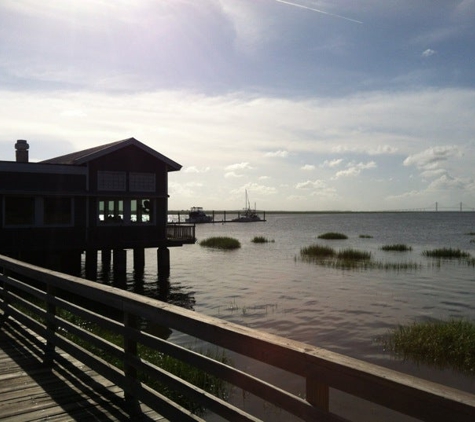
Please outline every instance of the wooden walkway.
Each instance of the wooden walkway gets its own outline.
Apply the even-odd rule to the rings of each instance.
[[[165,419],[144,405],[136,406],[127,405],[122,390],[103,377],[92,371],[83,364],[60,352],[54,355],[55,363],[51,368],[43,362],[44,341],[10,320],[0,324],[0,421],[69,421],[73,420],[90,421],[165,421]]]

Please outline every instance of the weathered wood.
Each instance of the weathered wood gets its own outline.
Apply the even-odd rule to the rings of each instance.
[[[112,421],[137,420],[166,422],[164,417],[142,404],[139,409],[130,409],[122,397],[122,390],[113,383],[63,352],[56,355],[55,366],[51,368],[45,367],[30,340],[45,344],[43,340],[28,333],[26,329],[9,320],[2,328],[0,335],[0,419],[24,422],[36,420],[61,421],[82,420]]]
[[[306,398],[308,402],[317,407],[325,411],[329,411],[329,400],[330,398],[329,393],[329,389],[328,385],[319,382],[317,377],[309,375],[306,381]]]
[[[184,392],[219,414],[230,419],[253,420],[251,416],[232,408],[220,400],[153,366],[137,357],[137,345],[141,344],[196,366],[305,420],[341,421],[329,408],[330,387],[429,422],[452,420],[473,422],[475,415],[475,396],[470,394],[416,378],[319,348],[258,331],[111,287],[29,265],[9,258],[0,257],[0,266],[15,277],[2,275],[3,295],[8,291],[10,317],[21,322],[44,338],[108,379],[131,396],[155,409],[159,406],[161,414],[172,419],[193,420],[197,418],[147,386],[136,381],[136,372],[146,371],[160,376],[166,384]],[[136,318],[146,319],[149,323],[162,325],[302,377],[307,381],[306,401],[244,372],[179,347],[138,330],[136,324]],[[57,316],[57,309],[64,309],[80,318],[100,325],[123,339],[123,347],[118,347]],[[124,362],[124,372],[62,336],[64,330],[77,336],[87,343],[119,358]],[[30,303],[14,291],[22,291],[32,295],[44,305],[45,309]],[[16,303],[42,317],[42,322],[35,321],[15,308]],[[103,313],[105,309],[115,312],[114,318]],[[34,280],[34,286],[29,285],[29,280]],[[79,299],[82,306],[74,302]]]

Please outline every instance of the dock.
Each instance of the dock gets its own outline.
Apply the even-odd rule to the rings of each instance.
[[[475,395],[394,371],[314,346],[228,322],[110,286],[49,270],[0,255],[0,420],[17,422],[41,420],[58,421],[70,420],[111,421],[202,421],[211,414],[221,420],[255,422],[269,419],[259,412],[267,407],[287,421],[286,414],[307,422],[320,421],[333,422],[352,421],[354,414],[341,415],[341,407],[332,399],[338,391],[354,397],[367,412],[372,413],[374,405],[427,422],[473,422],[475,418]],[[146,326],[165,327],[221,352],[214,355],[205,350],[182,347],[167,336],[145,330]],[[303,394],[289,391],[286,387],[261,378],[262,369],[287,373],[302,382]],[[239,402],[227,401],[227,392],[213,386],[238,389],[239,393],[260,400],[257,407],[240,406]],[[175,365],[162,366],[164,356],[192,367],[201,375],[194,379],[188,378],[186,373],[176,372]],[[241,359],[251,359],[260,364],[234,366],[231,360],[220,358],[228,354]],[[104,330],[109,335],[99,335]]]
[[[0,333],[0,412],[1,421],[37,421],[41,420],[62,421],[80,420],[85,421],[166,421],[166,419],[143,404],[138,407],[130,405],[124,398],[123,390],[79,361],[64,352],[57,353],[54,360],[54,365],[45,365],[41,350],[45,348],[45,340],[11,320],[2,325]]]
[[[233,210],[229,211],[225,210],[209,210],[205,211],[206,215],[211,216],[211,221],[202,224],[219,223],[235,223],[234,219],[239,218],[245,214],[246,210],[239,211]],[[181,211],[169,211],[168,213],[169,221],[170,219],[175,223],[183,224],[187,222],[188,215],[188,211],[179,210]],[[266,222],[266,211],[254,211],[259,216],[259,220],[249,221],[253,223],[256,222]]]

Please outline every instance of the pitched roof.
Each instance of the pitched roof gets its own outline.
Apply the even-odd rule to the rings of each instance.
[[[180,170],[182,166],[142,143],[134,138],[129,138],[124,140],[114,142],[76,152],[53,158],[42,161],[40,163],[71,165],[80,165],[101,157],[108,154],[119,150],[125,147],[132,145],[136,146],[157,159],[165,163],[168,167],[168,171],[176,171]]]

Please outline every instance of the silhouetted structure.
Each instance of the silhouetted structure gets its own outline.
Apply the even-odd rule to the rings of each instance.
[[[168,172],[181,170],[180,165],[133,138],[131,138],[35,163],[28,162],[29,144],[23,139],[16,143],[16,161],[0,161],[0,253],[40,265],[78,274],[81,267],[81,253],[86,252],[86,277],[95,278],[97,267],[97,251],[101,249],[103,262],[107,265],[114,251],[114,269],[119,273],[125,273],[125,249],[134,249],[134,264],[139,268],[144,266],[144,248],[157,247],[159,268],[169,269],[169,246],[181,246],[186,243],[194,243],[194,227],[178,227],[177,234],[167,225],[168,201]]]

